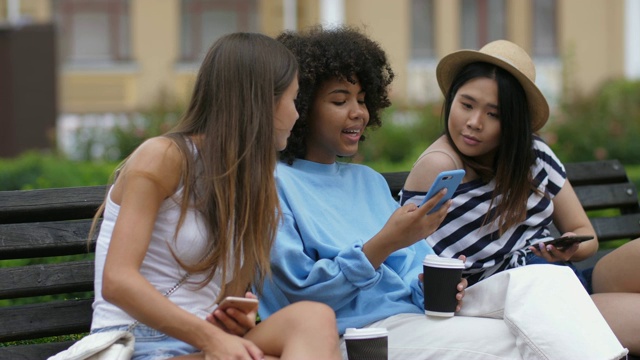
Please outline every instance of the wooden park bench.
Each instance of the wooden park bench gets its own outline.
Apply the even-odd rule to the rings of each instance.
[[[88,244],[87,239],[92,217],[104,198],[106,186],[18,191],[0,191],[0,291],[0,359],[43,359],[67,348],[74,342],[73,338],[61,339],[56,337],[87,333],[90,327],[94,268],[92,258],[95,238]],[[600,242],[640,237],[640,208],[636,187],[629,181],[624,168],[617,160],[565,164],[568,175],[585,209],[589,212]],[[404,183],[408,172],[383,173],[390,186],[391,194],[396,195]],[[57,256],[55,263],[42,263],[26,265],[28,259],[45,259]],[[611,210],[592,214],[591,210]],[[32,340],[46,338],[46,342]]]

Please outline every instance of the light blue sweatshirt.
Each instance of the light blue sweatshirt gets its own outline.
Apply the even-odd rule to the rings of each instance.
[[[418,274],[422,272],[422,261],[425,256],[434,252],[425,241],[420,241],[410,247],[393,252],[378,269],[374,269],[362,251],[362,245],[379,232],[399,205],[391,196],[387,183],[381,175],[367,166],[337,162],[329,165],[300,160],[296,160],[292,166],[282,163],[278,164],[276,173],[283,218],[271,255],[272,278],[265,283],[260,303],[260,317],[265,318],[288,304],[303,300],[315,300],[331,306],[336,313],[340,335],[349,327],[360,327],[400,313],[423,313],[423,293],[418,283]]]

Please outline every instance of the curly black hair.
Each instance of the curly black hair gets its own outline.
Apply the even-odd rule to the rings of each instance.
[[[304,158],[306,151],[306,138],[311,107],[319,87],[326,81],[337,78],[355,83],[357,79],[366,93],[365,101],[370,117],[367,127],[376,128],[382,126],[381,111],[392,104],[389,99],[389,86],[395,77],[384,51],[379,44],[368,37],[357,28],[346,26],[328,29],[324,29],[320,26],[315,26],[299,32],[285,31],[276,38],[293,52],[299,64],[299,93],[295,103],[299,114],[299,118],[292,130],[287,146],[280,154],[280,159],[290,164],[297,158]]]

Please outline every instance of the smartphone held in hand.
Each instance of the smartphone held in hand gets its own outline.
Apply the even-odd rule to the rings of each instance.
[[[578,243],[590,240],[594,238],[594,236],[588,235],[573,235],[571,236],[565,236],[559,237],[549,241],[544,242],[545,245],[552,245],[560,249],[570,247],[575,243]]]
[[[248,313],[257,309],[259,303],[258,299],[252,298],[246,298],[240,297],[228,296],[223,299],[218,306],[218,309],[223,310],[230,308],[235,308],[245,313]]]
[[[421,206],[434,196],[444,188],[447,188],[447,192],[445,195],[428,214],[430,214],[436,211],[447,201],[452,198],[458,186],[461,182],[465,174],[464,169],[458,169],[456,170],[444,171],[439,174],[425,196]]]

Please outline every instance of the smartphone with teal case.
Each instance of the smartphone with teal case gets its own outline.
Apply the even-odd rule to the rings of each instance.
[[[420,207],[444,188],[447,188],[447,192],[445,195],[428,214],[430,214],[436,211],[447,201],[452,198],[458,186],[461,182],[465,174],[464,169],[455,169],[457,170],[442,171],[437,177],[427,193]]]

